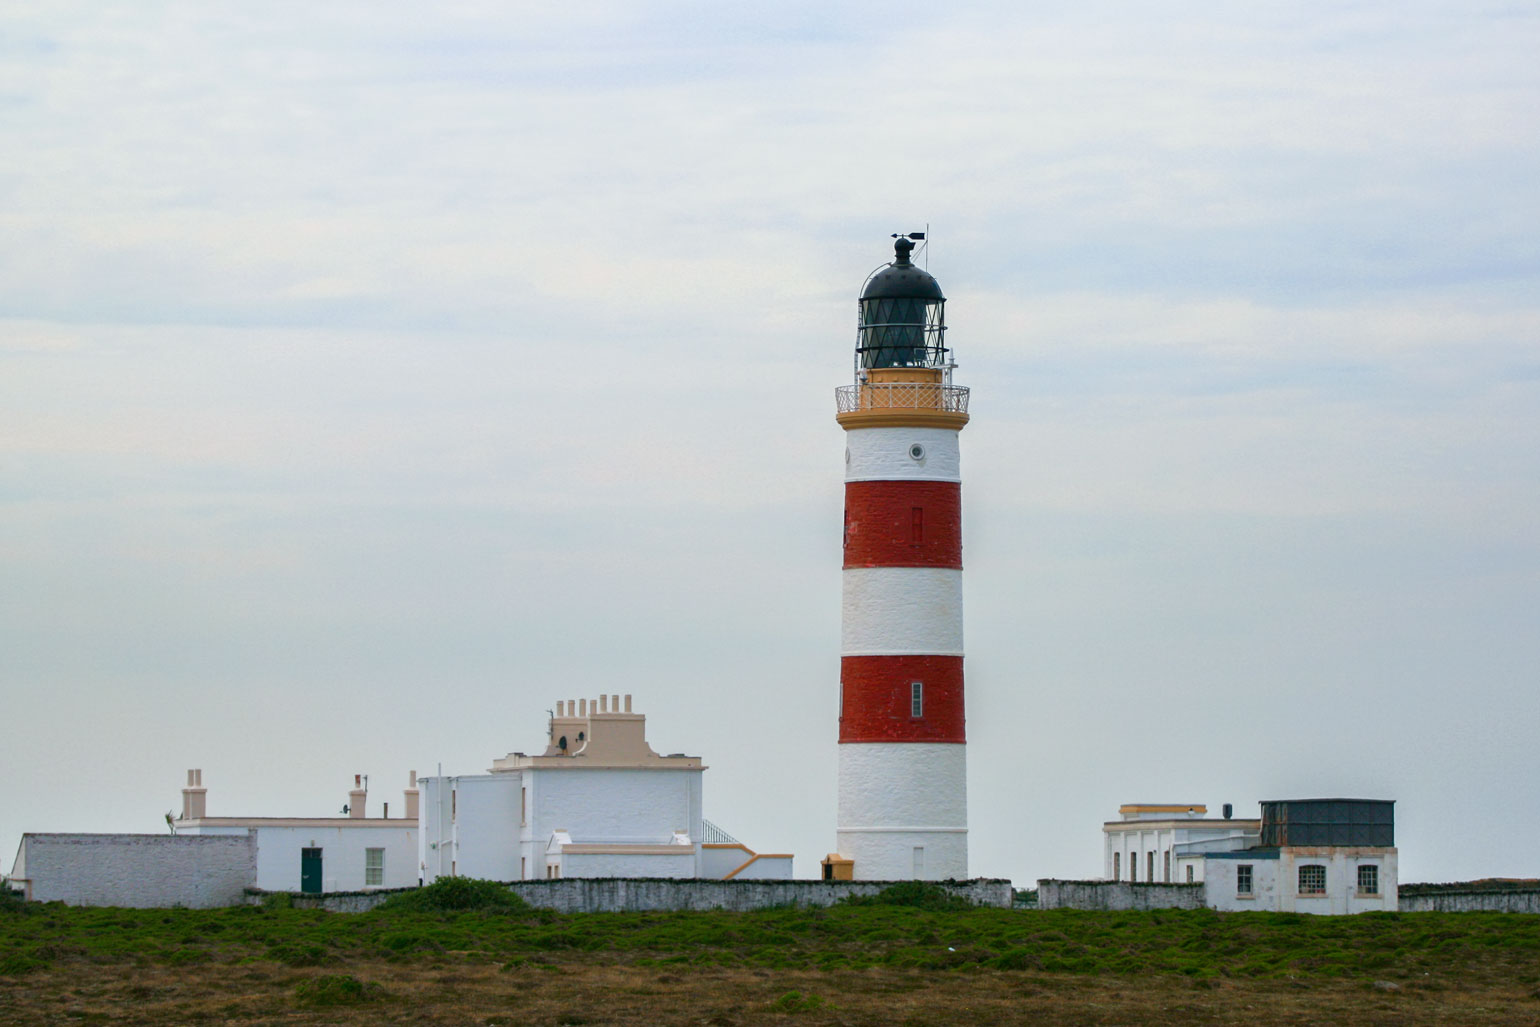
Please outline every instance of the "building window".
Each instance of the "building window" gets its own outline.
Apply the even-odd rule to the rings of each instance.
[[[1357,872],[1358,894],[1363,895],[1379,895],[1378,865],[1373,864],[1358,865]]]
[[[923,543],[923,508],[917,506],[912,508],[911,519],[911,541],[914,545]]]
[[[1241,864],[1236,867],[1236,895],[1251,895],[1253,891],[1253,866],[1248,864]]]
[[[911,716],[914,718],[919,718],[923,716],[923,682],[916,681],[911,683]]]
[[[1129,881],[1133,883],[1137,882],[1138,857],[1138,853],[1130,853],[1129,868]]]
[[[382,886],[384,875],[385,848],[365,848],[365,861],[364,882],[365,886]]]
[[[527,826],[527,787],[521,787],[521,826]]]
[[[1194,867],[1190,864],[1186,866],[1186,873],[1185,877],[1186,883],[1190,884],[1194,883]]]
[[[1326,869],[1324,865],[1315,864],[1301,865],[1298,869],[1298,890],[1300,895],[1324,895],[1326,891]]]
[[[1169,883],[1170,881],[1170,850],[1168,849],[1163,851],[1163,871],[1162,880]]]
[[[1152,849],[1147,855],[1147,872],[1146,881],[1153,884],[1155,880],[1155,853]]]
[[[1112,863],[1112,879],[1116,881],[1121,879],[1121,853],[1114,851]]]

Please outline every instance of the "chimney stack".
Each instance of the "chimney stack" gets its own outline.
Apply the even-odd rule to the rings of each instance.
[[[362,783],[362,775],[355,775],[355,786],[349,793],[349,817],[355,819],[364,818],[367,795]]]
[[[404,790],[405,808],[405,819],[415,821],[419,819],[419,791],[417,787],[417,773],[414,769],[410,774],[410,785]]]
[[[184,803],[181,820],[201,819],[206,816],[206,790],[201,784],[201,768],[187,770],[187,785],[182,791]]]

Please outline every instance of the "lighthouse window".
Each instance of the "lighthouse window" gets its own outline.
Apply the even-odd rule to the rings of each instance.
[[[923,460],[926,454],[926,451],[923,445],[919,443],[913,443],[909,448],[909,455],[911,459],[918,461]]]
[[[911,517],[911,542],[917,544],[923,542],[923,508],[917,506],[912,508]]]
[[[911,716],[915,718],[919,718],[923,716],[923,682],[916,681],[911,683]]]

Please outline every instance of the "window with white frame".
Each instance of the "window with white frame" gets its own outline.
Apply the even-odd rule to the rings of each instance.
[[[1378,866],[1374,864],[1362,864],[1357,867],[1357,878],[1358,894],[1363,895],[1379,895],[1379,883]]]
[[[385,855],[385,848],[366,848],[365,853],[364,882],[365,886],[379,886],[383,885]]]
[[[1236,866],[1236,895],[1251,895],[1253,891],[1253,865],[1247,864],[1241,864]]]
[[[1302,895],[1324,895],[1326,891],[1326,869],[1324,865],[1316,864],[1299,865],[1298,872],[1298,892]]]
[[[915,681],[911,683],[911,716],[914,718],[919,718],[923,716],[923,683],[919,681]]]
[[[1186,883],[1190,884],[1194,883],[1194,868],[1190,863],[1186,867],[1186,876],[1185,874]]]

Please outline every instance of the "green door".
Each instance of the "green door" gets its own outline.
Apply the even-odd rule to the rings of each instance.
[[[322,892],[322,848],[303,848],[301,854],[301,893],[314,893],[318,894]]]

